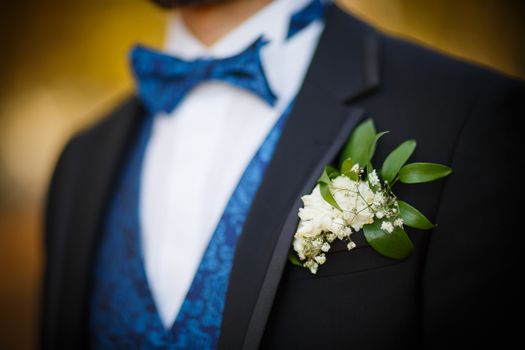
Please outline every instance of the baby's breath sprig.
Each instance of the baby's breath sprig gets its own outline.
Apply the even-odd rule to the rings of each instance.
[[[337,239],[346,242],[349,251],[357,246],[351,239],[352,234],[361,230],[370,246],[384,256],[396,259],[404,259],[412,253],[414,247],[404,228],[406,226],[421,229],[430,229],[435,227],[425,216],[412,206],[398,199],[391,188],[398,182],[412,184],[433,181],[449,175],[452,171],[448,166],[430,163],[417,163],[405,164],[414,152],[416,145],[414,140],[405,141],[387,156],[379,174],[373,167],[371,162],[378,140],[388,132],[377,133],[371,118],[358,126],[352,134],[342,152],[338,169],[331,166],[326,167],[312,193],[301,197],[304,205],[299,211],[300,221],[294,236],[293,249],[290,254],[290,261],[296,265],[308,268],[313,274],[317,273],[319,266],[325,263],[333,242]]]

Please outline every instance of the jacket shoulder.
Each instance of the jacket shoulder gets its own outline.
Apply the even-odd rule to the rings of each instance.
[[[130,97],[121,103],[109,114],[85,129],[72,136],[63,149],[56,163],[51,179],[46,198],[46,233],[53,232],[55,219],[59,213],[67,212],[67,207],[86,173],[92,173],[91,169],[97,166],[102,152],[107,152],[113,147],[115,138],[127,139],[125,134],[132,134],[133,126],[137,125],[136,121],[137,117],[143,115],[141,106],[136,97]]]
[[[513,77],[494,68],[466,60],[429,47],[424,44],[415,42],[408,39],[394,36],[384,33],[380,33],[382,52],[382,59],[385,74],[395,71],[400,73],[409,79],[418,78],[432,83],[434,87],[438,87],[445,83],[464,88],[468,87],[472,91],[495,87],[503,90],[524,85],[519,78]]]
[[[106,115],[91,125],[73,135],[67,143],[64,149],[63,156],[69,152],[78,152],[89,151],[93,145],[98,145],[103,144],[112,137],[115,130],[122,128],[122,126],[131,123],[133,119],[142,108],[141,104],[135,96],[132,96],[127,98],[116,106],[115,108]]]

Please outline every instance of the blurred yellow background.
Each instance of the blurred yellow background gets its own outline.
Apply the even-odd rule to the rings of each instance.
[[[132,82],[127,67],[127,51],[132,43],[139,42],[154,46],[162,46],[166,14],[145,0],[92,0],[88,1],[44,0],[5,0],[0,3],[0,305],[0,349],[34,349],[37,343],[38,296],[41,274],[41,220],[42,202],[49,177],[60,150],[72,133],[99,118],[132,90]],[[523,1],[486,0],[482,1],[460,0],[425,1],[417,0],[340,0],[341,5],[384,30],[407,37],[429,46],[472,61],[491,66],[508,74],[525,78],[525,7]]]

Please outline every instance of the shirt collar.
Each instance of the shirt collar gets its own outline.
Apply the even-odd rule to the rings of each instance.
[[[281,45],[286,38],[289,22],[292,14],[303,6],[310,0],[274,0],[252,16],[246,20],[211,46],[205,46],[188,30],[180,16],[177,14],[170,15],[167,31],[165,47],[167,53],[175,55],[184,59],[193,59],[199,57],[203,57],[220,58],[232,56],[240,52],[254,42],[258,37],[263,36],[269,40],[268,48],[274,46]]]
[[[280,62],[286,65],[279,57],[289,54],[293,56],[293,43],[296,39],[287,41],[287,36],[290,19],[295,12],[303,7],[312,0],[275,0],[242,23],[211,46],[205,46],[190,32],[178,14],[170,15],[168,23],[165,47],[166,53],[188,60],[200,57],[219,58],[229,57],[241,52],[262,35],[270,42],[261,49],[261,61],[269,83],[274,93],[280,98],[283,85],[287,78],[281,68],[274,63]]]

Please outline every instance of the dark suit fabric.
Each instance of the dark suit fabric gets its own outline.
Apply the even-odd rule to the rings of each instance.
[[[325,29],[293,111],[255,200],[238,243],[227,296],[219,345],[221,349],[412,349],[438,349],[494,344],[504,348],[519,336],[513,321],[521,306],[520,287],[523,273],[518,267],[522,218],[513,199],[521,199],[520,123],[525,116],[525,89],[523,83],[488,70],[455,60],[421,47],[380,33],[333,6],[328,12]],[[292,237],[300,196],[311,189],[320,168],[336,157],[341,145],[358,122],[369,117],[373,119],[378,130],[390,130],[378,144],[374,164],[378,169],[387,154],[406,139],[417,139],[417,148],[411,160],[450,164],[454,172],[448,179],[428,184],[395,186],[396,195],[424,212],[438,227],[431,231],[408,230],[415,245],[415,253],[403,262],[379,256],[357,233],[358,248],[351,252],[336,249],[327,255],[327,262],[316,275],[285,262]],[[47,349],[78,349],[88,347],[87,318],[92,264],[107,203],[124,154],[140,126],[144,113],[140,102],[134,96],[100,122],[74,137],[66,147],[58,163],[49,190],[45,232],[46,261],[42,321],[43,347]]]

